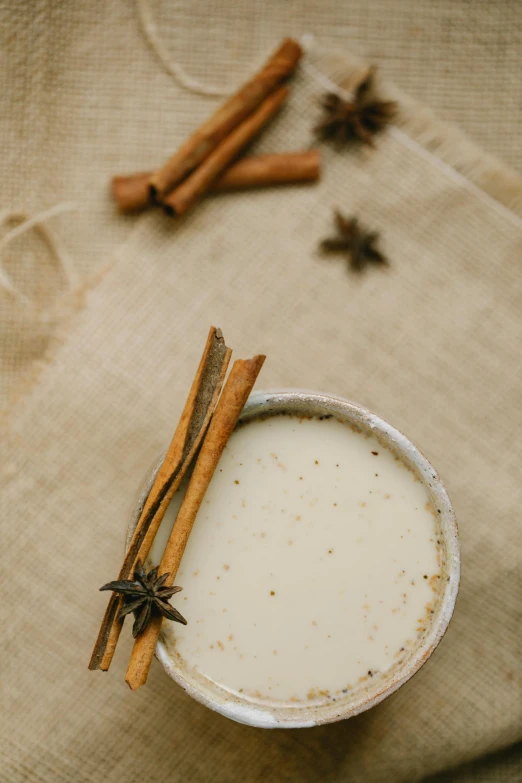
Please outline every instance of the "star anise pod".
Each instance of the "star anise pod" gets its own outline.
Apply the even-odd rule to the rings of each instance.
[[[360,223],[357,217],[346,218],[336,209],[335,214],[335,222],[338,232],[338,236],[322,240],[320,247],[323,252],[330,253],[344,253],[348,256],[351,268],[355,271],[360,272],[369,264],[388,264],[387,259],[375,246],[379,236],[378,232],[366,230]]]
[[[384,128],[395,115],[397,107],[396,102],[379,100],[374,91],[374,78],[376,69],[372,66],[356,87],[354,91],[354,96],[352,100],[344,100],[336,92],[329,93],[323,98],[322,103],[325,115],[321,122],[314,128],[315,133],[322,139],[332,139],[340,143],[355,140],[359,140],[370,146],[374,146],[372,136]]]
[[[124,595],[126,600],[118,616],[122,617],[131,612],[136,613],[132,631],[135,638],[145,629],[154,613],[158,613],[168,619],[187,625],[187,620],[173,607],[168,603],[168,599],[183,589],[177,586],[169,587],[163,586],[170,573],[165,573],[158,577],[159,566],[154,567],[147,575],[141,562],[137,560],[133,580],[118,580],[110,582],[101,587],[100,590],[110,590]]]

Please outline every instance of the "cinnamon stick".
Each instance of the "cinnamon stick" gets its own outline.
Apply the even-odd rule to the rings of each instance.
[[[138,558],[145,562],[156,533],[170,501],[182,480],[200,444],[216,406],[232,351],[226,346],[221,330],[211,327],[204,352],[174,436],[143,508],[119,574],[119,579],[128,579],[132,576]],[[105,671],[109,668],[123,623],[119,615],[123,598],[112,592],[93,651],[89,666],[90,670],[99,669]]]
[[[265,187],[281,184],[287,184],[317,181],[320,175],[320,152],[316,148],[302,152],[271,154],[247,157],[230,166],[211,186],[211,192],[217,192]],[[113,177],[111,185],[113,197],[121,211],[126,212],[138,211],[145,208],[150,204],[148,188],[149,172],[140,172],[130,175],[120,175]]]
[[[197,514],[222,453],[264,362],[265,356],[257,356],[250,360],[238,360],[234,364],[201,447],[186,494],[179,511],[159,567],[159,574],[170,573],[164,585],[172,586]],[[161,617],[153,617],[143,632],[136,638],[127,671],[126,681],[131,689],[135,690],[145,683],[159,636],[161,624]]]
[[[180,215],[187,211],[205,192],[209,190],[213,183],[239,153],[255,136],[280,108],[288,96],[288,90],[283,87],[277,90],[266,98],[256,111],[249,116],[227,136],[185,181],[166,196],[161,203],[167,214]]]
[[[152,197],[160,199],[208,156],[216,146],[262,102],[282,80],[293,72],[302,54],[301,46],[293,39],[285,39],[279,47],[272,55],[261,70],[227,101],[191,136],[166,163],[151,176],[149,184]]]
[[[140,211],[150,205],[148,180],[152,172],[144,171],[146,172],[139,172],[129,175],[117,175],[112,178],[111,183],[111,193],[113,198],[122,212],[129,212]]]
[[[213,183],[211,190],[217,192],[270,186],[278,184],[285,184],[315,181],[319,179],[320,173],[320,152],[316,148],[294,153],[270,154],[247,157],[237,162]]]

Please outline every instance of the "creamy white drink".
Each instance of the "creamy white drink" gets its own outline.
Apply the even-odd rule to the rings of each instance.
[[[377,440],[332,417],[306,418],[281,414],[245,423],[234,432],[226,448],[197,518],[175,582],[184,589],[172,602],[188,620],[187,626],[164,623],[164,639],[169,653],[188,678],[206,679],[253,704],[300,706],[347,699],[347,695],[378,684],[380,678],[398,668],[430,628],[441,589],[441,549],[437,531],[437,509],[431,507],[425,487],[405,465]],[[179,492],[172,502],[154,544],[151,560],[158,563],[181,499]]]

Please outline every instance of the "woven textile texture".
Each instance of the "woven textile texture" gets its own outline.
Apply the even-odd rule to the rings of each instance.
[[[42,305],[31,308],[1,290],[0,351],[4,365],[0,516],[4,581],[0,735],[3,777],[10,783],[70,781],[85,783],[280,781],[359,783],[418,781],[430,776],[467,783],[513,782],[521,768],[517,756],[500,752],[522,739],[522,676],[519,659],[522,594],[522,549],[518,532],[522,412],[520,406],[522,183],[514,172],[394,86],[385,87],[402,103],[398,124],[379,138],[376,151],[323,149],[324,176],[318,185],[211,197],[177,223],[156,212],[133,218],[115,216],[105,191],[110,174],[157,164],[217,103],[176,86],[144,41],[133,4],[64,4],[37,2],[2,5],[2,113],[4,208],[34,214],[59,202],[77,202],[80,210],[52,217],[53,237],[77,263],[81,282],[69,286],[50,243],[35,230],[12,241],[0,260],[18,290]],[[171,436],[211,322],[221,327],[237,356],[267,353],[259,387],[299,386],[335,392],[363,403],[406,432],[440,471],[460,522],[464,576],[454,618],[439,650],[411,682],[376,708],[352,720],[315,729],[263,731],[235,724],[192,701],[154,664],[146,687],[132,694],[122,681],[132,640],[126,627],[109,674],[87,672],[87,662],[107,598],[96,590],[117,571],[129,511],[142,476]],[[240,80],[286,34],[315,33],[320,46],[308,55],[293,83],[289,104],[257,143],[259,152],[308,147],[322,87],[313,72],[351,77],[357,62],[330,53],[336,48],[388,64],[386,76],[447,111],[490,149],[516,165],[516,145],[488,101],[479,101],[476,79],[489,68],[480,88],[500,102],[519,88],[507,86],[522,16],[515,4],[455,3],[388,3],[249,3],[167,4],[149,0],[165,44],[195,78],[226,84]],[[316,245],[331,232],[334,206],[378,229],[390,268],[352,277],[341,260],[321,258]],[[442,95],[445,68],[454,69],[452,102]],[[483,104],[493,144],[488,145],[476,109]]]
[[[206,117],[217,101],[188,93],[175,84],[145,39],[138,9],[145,4],[170,60],[183,64],[190,77],[229,88],[247,77],[283,35],[314,34],[318,41],[379,64],[387,75],[418,101],[432,106],[446,119],[459,124],[488,151],[522,172],[522,154],[519,140],[522,112],[518,60],[522,42],[522,6],[515,0],[491,3],[486,0],[393,1],[383,0],[339,2],[335,0],[297,0],[258,2],[251,0],[202,0],[197,3],[163,0],[62,3],[51,0],[0,0],[0,120],[2,197],[0,208],[33,215],[65,201],[79,205],[76,214],[54,217],[49,226],[76,266],[79,282],[72,298],[48,248],[32,232],[0,250],[0,263],[23,293],[36,298],[36,308],[15,308],[0,290],[0,340],[5,344],[0,355],[0,414],[6,410],[39,372],[38,362],[52,353],[50,342],[59,324],[84,305],[84,291],[106,267],[111,254],[135,224],[135,217],[119,216],[108,196],[108,180],[112,174],[151,168],[163,161],[194,126]],[[35,278],[34,258],[41,273]],[[0,240],[7,227],[0,223]]]

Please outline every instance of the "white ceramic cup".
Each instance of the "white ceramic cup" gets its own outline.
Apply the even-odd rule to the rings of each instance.
[[[231,694],[213,683],[206,681],[183,669],[180,663],[171,656],[161,635],[155,653],[167,673],[191,696],[208,707],[236,721],[258,727],[269,728],[302,728],[332,722],[354,716],[377,704],[407,682],[428,659],[444,635],[452,615],[458,590],[460,571],[460,554],[457,526],[450,500],[436,471],[419,450],[400,432],[378,416],[359,405],[339,397],[308,391],[286,390],[253,393],[241,413],[241,421],[250,420],[258,416],[285,412],[303,416],[333,415],[337,418],[375,436],[410,468],[423,484],[433,505],[437,509],[443,553],[441,578],[443,584],[430,628],[401,666],[387,677],[386,673],[364,691],[330,702],[312,706],[300,705],[295,707],[260,705]],[[144,481],[127,532],[127,544],[129,541],[164,455],[162,455]]]

